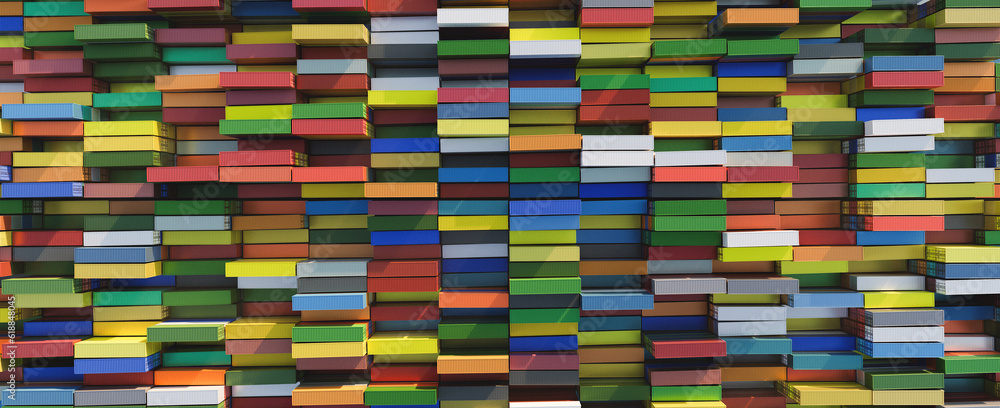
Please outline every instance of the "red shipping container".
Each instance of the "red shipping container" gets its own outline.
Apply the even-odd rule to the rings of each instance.
[[[441,260],[423,260],[421,261],[372,261],[367,264],[367,276],[371,278],[406,277],[421,277],[440,276]]]
[[[23,338],[17,338],[10,342],[3,342],[2,353],[6,358],[13,355],[17,358],[41,358],[74,357],[74,344],[82,339],[56,339],[38,340]]]
[[[24,79],[24,92],[88,92],[105,93],[109,91],[109,84],[105,81],[89,77],[32,77]]]
[[[230,33],[224,28],[165,28],[156,30],[155,43],[162,45],[181,46],[224,46],[230,42]]]
[[[0,47],[0,63],[12,63],[13,61],[24,60],[28,60],[32,59],[32,51],[33,50],[19,47]]]
[[[799,180],[799,168],[794,166],[784,166],[782,167],[732,167],[727,169],[728,182],[794,182]]]
[[[717,108],[651,108],[650,121],[717,121]]]
[[[1000,106],[994,105],[980,105],[976,106],[970,105],[964,106],[928,106],[925,111],[926,117],[933,118],[943,118],[947,122],[995,122],[1000,121]]]
[[[437,201],[429,201],[425,200],[415,201],[377,201],[373,200],[368,202],[368,215],[379,216],[406,215],[438,215],[438,205]]]
[[[296,89],[310,95],[367,95],[367,91],[370,90],[370,79],[368,75],[364,74],[342,74],[340,75],[303,75],[298,78],[298,82],[295,86]]]
[[[722,393],[722,397],[721,402],[727,406],[737,406],[745,408],[768,408],[777,406],[786,402],[786,396],[773,389],[725,389]]]
[[[648,105],[599,105],[595,106],[581,106],[578,111],[578,124],[585,125],[620,124],[644,124],[650,121],[651,112]]]
[[[281,44],[230,44],[226,45],[226,58],[234,63],[242,65],[261,64],[294,64],[299,57],[299,48],[297,44],[289,43]],[[270,72],[241,72],[245,74],[273,74]]]
[[[191,166],[187,167],[147,167],[147,181],[152,182],[187,182],[210,181],[219,181],[219,168],[212,166]]]
[[[580,14],[580,27],[647,27],[653,25],[654,21],[654,8],[582,8]]]
[[[845,230],[824,230],[803,230],[799,231],[799,245],[804,246],[856,246],[856,232]]]
[[[944,216],[871,216],[869,217],[864,217],[865,230],[870,231],[944,231]]]
[[[256,198],[301,198],[301,188],[300,184],[286,183],[280,184],[242,184],[238,185],[237,195],[239,199]]]
[[[903,72],[872,72],[865,75],[865,89],[930,89],[940,87],[944,85],[944,71],[905,71]]]
[[[232,245],[204,245],[170,246],[170,259],[175,260],[215,259],[225,259],[238,258],[242,257],[242,245],[238,244]]]
[[[371,136],[370,131],[372,126],[364,119],[292,119],[292,134],[300,136],[349,136],[349,138],[367,138]]]
[[[438,376],[436,366],[432,364],[394,364],[390,365],[376,365],[371,368],[371,381],[376,382],[407,382],[430,381],[434,382],[438,381]]]
[[[220,166],[293,166],[306,164],[306,156],[301,153],[294,152],[290,150],[245,150],[243,151],[225,151],[219,153],[219,158]]]
[[[373,16],[410,16],[435,15],[438,5],[437,0],[409,0],[405,1],[395,0],[368,0],[368,11]]]
[[[507,103],[510,101],[508,88],[438,88],[438,103]]]
[[[12,242],[14,246],[83,246],[83,231],[60,231],[38,230],[23,230],[21,231],[13,231],[13,237]]]
[[[429,305],[424,303],[417,303],[401,302],[399,303],[377,303],[371,307],[371,321],[391,321],[414,320],[435,320],[440,318],[440,311],[436,304]]]
[[[91,76],[93,72],[93,64],[89,61],[81,59],[52,59],[50,60],[18,60],[13,62],[13,74],[26,77],[72,76]]]
[[[300,167],[292,168],[292,182],[299,183],[334,182],[364,182],[369,181],[368,174],[368,168],[361,166],[340,166],[338,167]]]
[[[295,74],[288,72],[221,72],[219,75],[220,87],[228,89],[295,89]]]
[[[640,105],[644,104],[648,105],[650,102],[650,93],[648,89],[624,89],[620,90],[586,90],[581,92],[581,105]]]
[[[87,386],[107,386],[130,385],[153,385],[155,371],[147,371],[149,372],[131,373],[95,374],[83,374],[83,384]]]
[[[366,0],[292,0],[292,8],[301,13],[321,12],[366,11]]]
[[[436,124],[437,120],[437,113],[436,109],[402,109],[400,110],[377,110],[372,112],[371,119],[372,123],[377,126],[382,125],[397,125],[420,124]]]
[[[655,182],[725,182],[727,179],[727,167],[718,166],[716,167],[654,167],[652,181]]]
[[[201,108],[163,108],[163,122],[178,125],[218,125],[218,122],[225,119],[225,107],[211,108],[199,107]]]
[[[0,152],[0,165],[11,166],[12,166],[12,151],[7,151],[3,152]]]
[[[368,293],[393,292],[432,292],[440,290],[440,278],[436,276],[431,277],[404,277],[382,278],[367,278]]]

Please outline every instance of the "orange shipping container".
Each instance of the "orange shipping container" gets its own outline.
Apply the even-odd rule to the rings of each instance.
[[[164,367],[157,369],[154,373],[154,384],[160,386],[184,386],[207,385],[225,385],[225,375],[227,370],[223,368],[176,367]]]
[[[793,248],[793,261],[797,262],[820,261],[864,261],[863,252],[864,247],[858,246],[803,246]]]
[[[577,134],[571,135],[532,135],[510,136],[509,141],[509,147],[511,151],[539,151],[562,150],[579,150],[582,146],[582,136]]]

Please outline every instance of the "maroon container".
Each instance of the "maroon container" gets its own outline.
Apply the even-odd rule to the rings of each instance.
[[[379,201],[373,200],[368,202],[368,215],[379,216],[402,215],[438,215],[438,205],[437,201],[420,200],[408,201]]]
[[[399,125],[422,124],[436,124],[437,120],[437,113],[436,109],[405,109],[401,110],[376,110],[372,112],[372,123],[377,126],[382,125]]]
[[[217,126],[219,121],[225,119],[225,107],[219,107],[211,108],[207,107],[199,108],[163,108],[163,122],[178,125],[210,125]]]
[[[440,88],[438,91],[438,103],[506,103],[510,101],[509,88]]]
[[[227,89],[295,89],[295,74],[288,72],[222,72],[219,74],[220,86]]]
[[[238,258],[242,257],[242,245],[236,244],[234,245],[201,245],[179,246],[172,246],[169,248],[170,252],[170,259],[175,260],[215,259],[223,259]]]
[[[28,60],[32,59],[33,54],[32,50],[19,47],[0,47],[0,63],[11,63],[18,60]]]
[[[344,11],[366,11],[366,0],[292,0],[292,8],[299,12],[321,12]]]
[[[163,45],[178,46],[222,46],[229,43],[230,34],[223,28],[165,28],[156,30],[156,34],[155,43]]]
[[[509,183],[441,183],[439,186],[439,194],[440,198],[456,199],[461,198],[509,198]]]
[[[508,60],[504,59],[467,59],[447,60],[438,60],[438,72],[441,77],[475,77],[495,75],[504,76],[508,75]]]
[[[24,92],[86,92],[105,93],[109,91],[109,84],[105,81],[89,77],[30,77],[24,79]]]
[[[226,90],[226,104],[229,106],[242,106],[272,104],[292,104],[307,103],[306,98],[296,91],[291,89],[267,89],[263,90],[255,89],[249,89],[245,90]]]
[[[509,157],[509,168],[546,167],[579,167],[580,163],[580,157],[579,153],[571,152],[560,152],[556,153],[512,153]]]
[[[243,199],[252,198],[250,199],[267,198],[301,198],[301,185],[296,183],[282,183],[280,184],[239,184],[237,192],[238,198]]]

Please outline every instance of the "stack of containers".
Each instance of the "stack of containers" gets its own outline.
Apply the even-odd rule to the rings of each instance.
[[[218,119],[227,104],[227,95],[219,85],[219,72],[236,72],[236,66],[227,60],[221,61],[213,55],[211,65],[193,65],[193,61],[183,60],[170,61],[181,65],[171,65],[169,75],[157,75],[153,90],[148,97],[152,98],[154,93],[159,93],[163,114],[166,119],[185,122],[176,131],[178,158],[175,163],[179,166],[218,166],[218,152],[237,150],[236,141],[230,136],[219,134]],[[203,28],[161,28],[156,31],[156,42],[168,55],[175,52],[182,55],[218,54],[230,40],[230,31],[222,27],[207,27]]]
[[[12,66],[14,61],[33,58],[33,54],[31,50],[23,47],[24,35],[23,35],[25,17],[29,22],[29,30],[34,30],[38,20],[58,20],[62,23],[67,25],[71,22],[66,19],[59,19],[55,17],[39,17],[29,14],[25,16],[23,3],[12,3],[0,6],[0,15],[12,25],[9,31],[0,34],[0,71],[3,80],[0,80],[0,104],[16,104],[23,103],[24,84],[22,79],[13,75]],[[81,13],[84,20],[73,21],[72,23],[86,23],[92,21],[85,13]],[[19,141],[15,139],[7,139],[6,143],[16,145]],[[16,146],[5,146],[4,151],[11,151],[16,150]],[[4,165],[9,165],[9,160]]]
[[[582,200],[581,223],[577,238],[581,253],[580,274],[584,292],[581,296],[581,313],[579,341],[581,360],[580,372],[581,380],[580,399],[583,404],[642,400],[648,398],[649,387],[641,378],[642,368],[633,354],[614,352],[595,358],[604,347],[621,350],[640,345],[641,309],[652,309],[652,297],[641,288],[641,277],[645,272],[642,251],[638,234],[643,206],[627,208],[629,201],[619,201],[618,210],[604,214],[593,210],[614,201],[647,197],[646,179],[638,170],[652,166],[652,136],[620,136],[645,134],[649,118],[649,75],[642,73],[640,68],[649,57],[650,26],[654,23],[654,4],[650,1],[622,3],[589,1],[581,4],[580,19],[581,58],[577,65],[577,77],[582,93],[576,132],[584,135],[579,195]],[[623,177],[600,178],[593,167],[624,167],[635,172]],[[615,151],[622,142],[637,151]],[[608,151],[595,152],[603,144]],[[589,180],[583,182],[584,167]]]
[[[19,308],[7,317],[8,325],[13,325],[16,343],[5,345],[3,352],[24,360],[15,362],[13,369],[17,381],[32,382],[81,381],[84,375],[75,373],[73,344],[93,334],[89,324],[75,330],[77,322],[72,320],[85,313],[62,317],[50,307],[83,307],[78,305],[58,304],[53,298],[76,298],[76,302],[89,304],[92,297],[92,290],[105,286],[107,282],[102,280],[82,280],[54,277],[38,277],[3,281],[3,297],[13,297]],[[48,319],[39,318],[47,309],[52,317]],[[66,310],[84,312],[90,308]]]
[[[645,196],[653,159],[653,135],[616,135],[603,133],[583,136],[581,163],[581,197],[590,199],[582,201],[581,224],[577,239],[581,249],[580,274],[584,289],[581,295],[580,343],[582,355],[594,357],[609,349],[636,349],[641,345],[642,311],[653,309],[653,296],[643,289],[641,280],[647,269],[641,246],[641,216],[646,210]],[[646,398],[649,386],[642,380],[643,366],[634,353],[610,352],[581,365],[581,401],[626,401]]]
[[[557,401],[579,407],[575,386],[579,383],[580,361],[576,352],[579,309],[578,256],[566,253],[576,248],[577,236],[571,229],[579,228],[579,211],[561,211],[565,198],[576,197],[577,191],[568,192],[567,187],[576,186],[555,181],[544,184],[523,184],[532,175],[551,178],[552,172],[539,171],[541,167],[561,167],[565,171],[561,181],[572,181],[580,160],[564,150],[579,150],[580,140],[574,129],[580,97],[572,67],[581,54],[580,30],[570,21],[573,16],[548,4],[526,4],[510,12],[510,102],[509,175],[510,179],[509,230],[510,340],[509,345],[510,393],[511,405],[542,406]],[[529,283],[536,279],[551,279],[553,283],[577,280],[574,288],[557,290],[550,286],[533,292]],[[525,200],[536,197],[541,200],[552,198],[555,206]],[[543,248],[528,245],[545,245],[553,256],[545,258]],[[538,392],[527,385],[536,385],[545,392]],[[546,194],[538,187],[552,186]],[[542,252],[532,254],[533,247]],[[562,347],[554,346],[562,339]],[[537,293],[551,293],[548,297]]]
[[[441,405],[455,407],[470,404],[507,405],[509,365],[508,351],[508,204],[509,191],[508,156],[509,91],[508,86],[508,16],[496,8],[443,8],[438,10],[437,21],[441,34],[438,44],[438,74],[441,80],[437,101],[437,123],[440,136],[441,166],[437,173],[441,184],[438,227],[441,232],[442,256],[441,292],[437,297],[442,319],[439,328],[441,352],[436,364],[441,383],[439,395]],[[483,134],[476,131],[477,126],[482,126]]]

